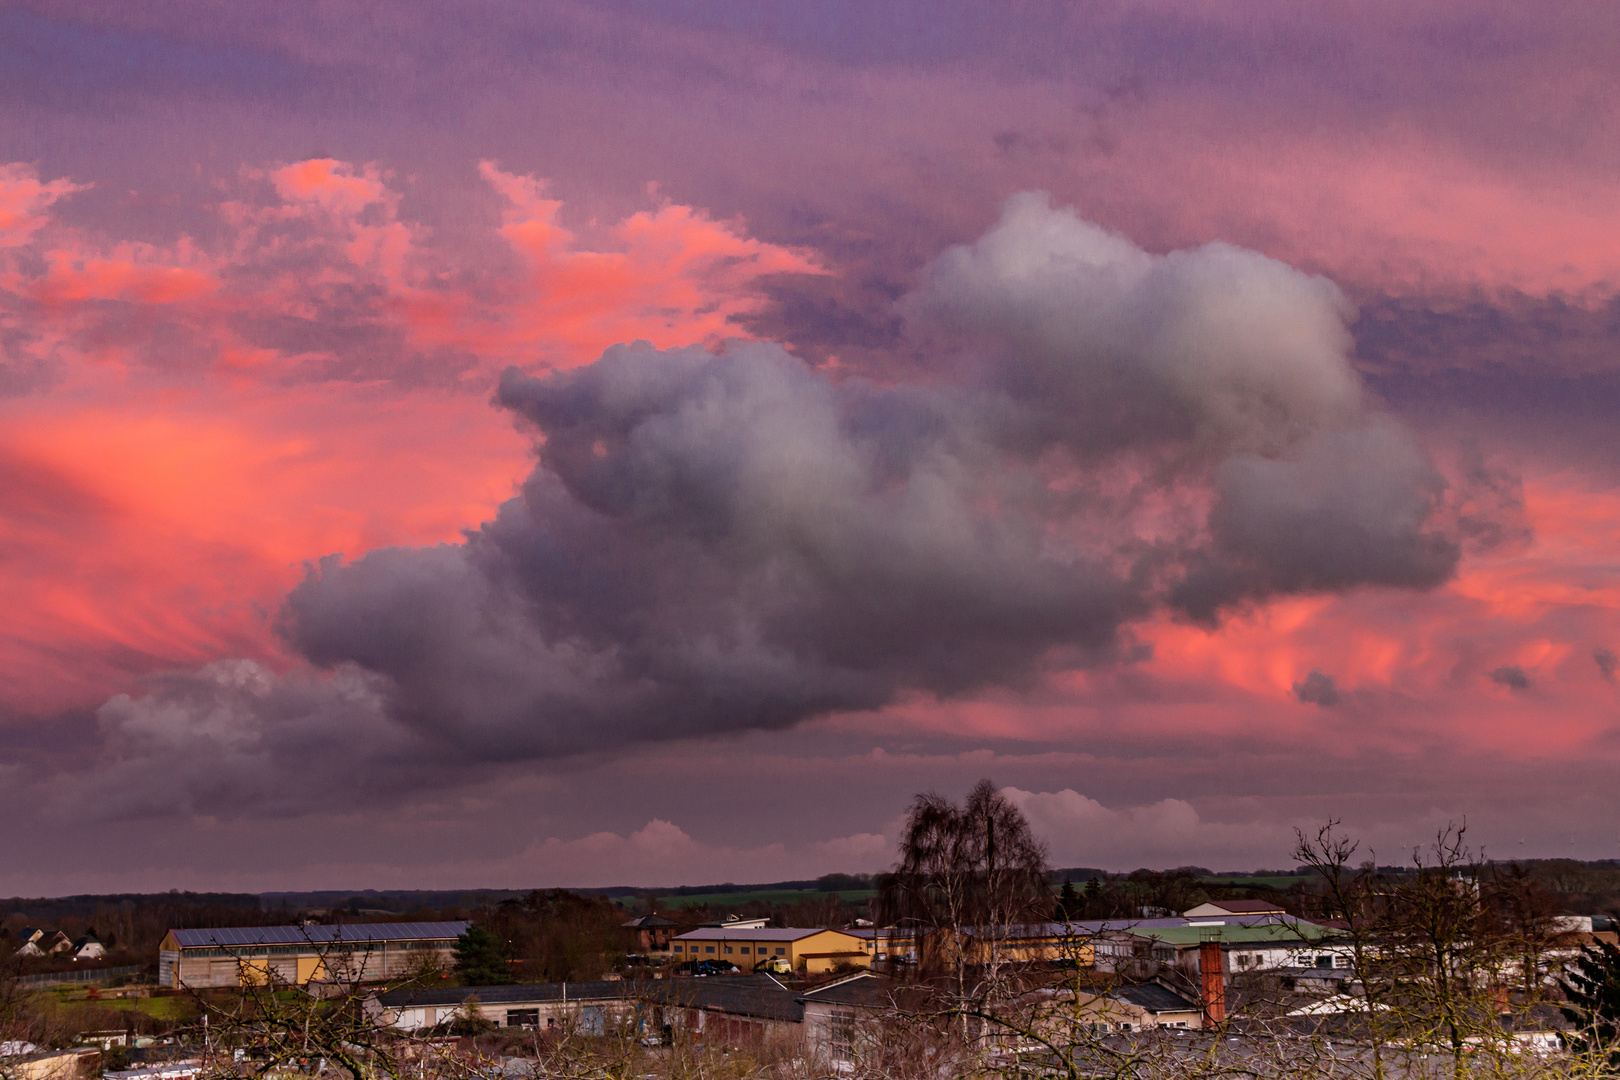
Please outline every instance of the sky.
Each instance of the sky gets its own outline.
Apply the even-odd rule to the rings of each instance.
[[[0,809],[0,895],[179,889],[512,888],[765,881],[887,869],[912,796],[992,780],[1024,809],[1058,867],[1289,867],[1295,831],[1337,819],[1381,862],[1399,861],[1453,822],[1489,857],[1620,858],[1620,429],[1620,93],[1612,78],[1620,11],[1590,3],[1380,2],[773,2],[153,3],[12,0],[0,9]]]

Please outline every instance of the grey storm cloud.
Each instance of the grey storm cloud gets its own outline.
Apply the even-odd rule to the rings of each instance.
[[[1605,680],[1614,681],[1617,668],[1620,668],[1620,659],[1613,650],[1603,647],[1598,647],[1593,650],[1593,658]]]
[[[1313,669],[1307,674],[1306,678],[1293,684],[1292,689],[1297,699],[1304,703],[1313,704],[1323,707],[1331,707],[1340,701],[1340,692],[1334,677],[1317,669]]]
[[[1331,282],[1229,244],[1154,256],[1036,195],[1022,195],[979,242],[946,251],[899,307],[909,341],[940,356],[937,380],[888,383],[825,376],[774,343],[734,342],[719,351],[617,345],[587,367],[537,376],[508,371],[497,400],[535,434],[540,461],[517,495],[462,544],[376,550],[355,561],[323,559],[285,601],[283,634],[308,661],[337,672],[331,693],[346,696],[375,753],[451,768],[591,751],[634,741],[789,725],[821,714],[878,708],[914,691],[946,696],[1031,683],[1046,666],[1123,664],[1141,655],[1129,624],[1164,609],[1203,620],[1270,594],[1377,586],[1430,588],[1452,575],[1461,547],[1445,481],[1408,434],[1367,402],[1349,360],[1351,307]],[[213,676],[104,706],[102,724],[120,738],[154,746],[152,731],[264,731],[228,744],[246,776],[343,726],[344,706],[321,699],[317,680],[248,690]],[[1332,679],[1313,672],[1300,699],[1322,701]]]

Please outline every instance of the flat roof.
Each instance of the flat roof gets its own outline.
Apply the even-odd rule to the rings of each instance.
[[[961,933],[971,936],[988,936],[1005,942],[1036,938],[1088,937],[1110,932],[1131,932],[1194,927],[1208,928],[1221,926],[1242,927],[1270,925],[1316,927],[1316,924],[1295,918],[1268,914],[1242,914],[1193,918],[1182,916],[1147,919],[1118,918],[1097,920],[1078,920],[997,927],[963,927]]]
[[[513,984],[464,987],[404,988],[380,994],[377,999],[388,1008],[461,1006],[470,997],[476,997],[480,1005],[536,1004],[553,1002],[619,999],[637,989],[637,984],[618,980],[603,980],[565,983]]]
[[[338,925],[277,926],[169,930],[182,948],[205,947],[244,947],[262,945],[307,945],[318,948],[342,942],[349,943],[448,939],[458,938],[472,924],[468,921],[437,922],[361,923]]]
[[[474,987],[399,989],[378,995],[378,1002],[391,1009],[434,1006],[459,1007],[470,996],[476,996],[480,1006],[512,1006],[601,1001],[640,998],[680,1006],[794,1021],[802,1020],[803,1009],[797,995],[768,975],[665,979],[650,981],[608,980],[573,983],[520,984]]]
[[[1296,921],[1289,923],[1276,923],[1253,925],[1190,925],[1149,929],[1139,928],[1128,929],[1123,932],[1173,945],[1195,944],[1207,940],[1233,944],[1301,943],[1316,944],[1333,933],[1329,930],[1308,922]]]
[[[823,928],[767,928],[741,929],[726,927],[697,929],[674,937],[672,941],[694,940],[769,941],[791,942],[826,932],[850,935],[846,931]]]

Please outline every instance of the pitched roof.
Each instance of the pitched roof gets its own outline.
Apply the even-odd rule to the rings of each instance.
[[[214,946],[239,947],[262,945],[306,945],[324,947],[339,942],[359,943],[393,941],[454,939],[465,933],[471,923],[466,921],[363,923],[329,926],[323,925],[188,929],[171,931],[181,948]]]
[[[659,980],[653,985],[659,988],[659,996],[669,1004],[758,1018],[800,1022],[803,1018],[803,1005],[799,996],[768,975],[757,974],[744,976],[721,976]]]
[[[1138,1006],[1155,1014],[1173,1012],[1197,1012],[1201,1006],[1159,983],[1145,983],[1120,987],[1111,992],[1111,996]]]
[[[880,1008],[892,1005],[896,987],[892,981],[870,973],[863,973],[814,989],[806,991],[799,996],[801,1001]]]
[[[1208,906],[1214,906],[1232,914],[1264,914],[1282,912],[1283,908],[1273,902],[1264,900],[1219,900],[1208,902]]]
[[[676,922],[655,914],[642,916],[622,923],[625,928],[640,929],[668,928],[678,926]]]

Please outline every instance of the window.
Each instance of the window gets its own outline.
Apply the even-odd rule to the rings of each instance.
[[[711,945],[707,945],[705,948],[705,953],[710,954],[716,953],[715,946]]]
[[[673,946],[673,951],[679,953],[684,952],[684,946],[677,944]]]
[[[741,954],[746,955],[750,954],[750,946],[742,946],[740,949]]]
[[[510,1028],[519,1027],[537,1027],[539,1020],[539,1009],[509,1009],[506,1013],[506,1026]]]
[[[1132,1029],[1132,1023],[1119,1023],[1119,1030],[1122,1032],[1130,1032]]]
[[[1320,955],[1315,958],[1315,968],[1331,968],[1333,965],[1333,957],[1330,955]]]
[[[729,946],[725,946],[724,951],[728,955],[733,953],[733,947],[728,945]]]
[[[855,1037],[855,1017],[853,1012],[846,1010],[834,1010],[831,1016],[830,1036],[832,1055],[835,1059],[846,1061],[851,1060]]]
[[[775,955],[780,956],[784,956],[786,951],[785,948],[779,947],[775,949]]]

